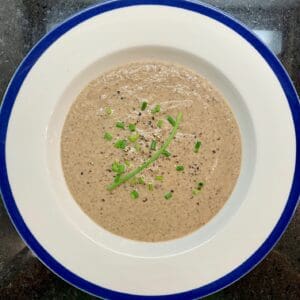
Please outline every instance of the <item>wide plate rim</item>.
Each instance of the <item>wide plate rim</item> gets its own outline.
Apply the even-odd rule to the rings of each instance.
[[[198,3],[181,0],[132,0],[119,0],[98,4],[88,8],[71,17],[52,30],[38,42],[24,59],[16,71],[8,87],[3,99],[0,114],[1,125],[0,130],[0,188],[4,204],[13,223],[20,235],[28,246],[48,268],[62,278],[80,289],[97,296],[111,299],[158,298],[170,299],[195,298],[204,297],[231,284],[249,272],[269,253],[283,233],[293,215],[298,203],[300,191],[300,157],[299,153],[300,139],[300,111],[299,100],[295,89],[286,71],[275,55],[249,30],[241,23],[224,13],[205,4]],[[229,273],[213,282],[193,290],[171,295],[155,296],[147,296],[127,294],[103,288],[84,279],[71,272],[62,265],[43,248],[32,234],[22,218],[12,194],[8,179],[5,154],[6,136],[9,119],[16,98],[25,78],[44,51],[61,36],[82,22],[96,15],[115,9],[136,5],[161,5],[187,9],[207,16],[229,27],[252,45],[271,68],[280,83],[290,107],[293,119],[296,137],[296,161],[293,182],[285,208],[275,227],[263,244],[245,262]]]

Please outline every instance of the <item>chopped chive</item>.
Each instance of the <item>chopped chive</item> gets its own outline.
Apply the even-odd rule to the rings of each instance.
[[[200,191],[196,189],[193,189],[192,193],[194,196],[198,194]]]
[[[129,124],[128,127],[131,132],[134,132],[136,129],[136,125],[134,124]]]
[[[157,142],[154,140],[152,140],[150,147],[151,150],[156,150],[156,148]]]
[[[197,190],[199,191],[203,188],[204,184],[203,182],[198,182],[197,185]]]
[[[162,152],[162,156],[163,155],[166,157],[170,157],[171,155],[171,153],[169,151],[165,150]]]
[[[168,148],[177,132],[180,123],[182,119],[182,114],[183,113],[179,112],[176,118],[176,123],[165,142],[164,143],[161,148],[152,155],[149,159],[142,163],[142,164],[132,171],[121,177],[118,183],[113,183],[107,186],[107,191],[111,191],[140,173],[156,161],[167,148]]]
[[[172,192],[169,192],[165,194],[164,197],[167,201],[168,200],[172,198]]]
[[[138,181],[136,177],[134,177],[130,179],[129,182],[130,185],[135,185],[139,182]]]
[[[184,166],[180,165],[178,166],[176,166],[176,170],[179,171],[183,171],[184,170]]]
[[[135,143],[134,148],[137,152],[141,151],[141,145],[137,143]]]
[[[121,175],[122,174],[116,174],[116,176],[114,178],[114,183],[118,183],[120,181]]]
[[[125,149],[127,145],[127,141],[125,140],[117,140],[114,145],[116,148],[121,149]]]
[[[163,176],[159,175],[155,177],[155,180],[159,181],[163,181]]]
[[[154,187],[152,183],[148,183],[148,189],[149,191],[153,191]]]
[[[137,134],[134,134],[128,137],[128,140],[133,143],[137,141],[139,138],[139,134],[135,133]]]
[[[110,107],[106,107],[105,109],[105,113],[108,115],[111,115],[113,111],[112,110]]]
[[[110,141],[114,138],[113,137],[109,132],[105,132],[104,135],[104,139],[108,141]]]
[[[118,174],[120,174],[124,173],[126,168],[125,165],[121,164],[117,162],[114,162],[112,165],[112,171]]]
[[[138,184],[140,184],[144,185],[145,183],[144,179],[142,177],[138,177]]]
[[[167,116],[167,119],[170,124],[174,127],[176,123],[176,122],[173,118],[172,116]]]
[[[159,119],[161,120],[158,120],[157,125],[158,128],[162,128],[163,124],[163,120]]]
[[[160,112],[161,106],[160,105],[156,105],[151,111],[152,115],[153,114]]]
[[[130,161],[126,160],[124,162],[126,166],[130,166]]]
[[[194,152],[197,153],[198,153],[201,146],[201,142],[198,140],[197,140],[194,147]]]
[[[139,197],[139,193],[135,190],[133,190],[130,194],[132,199],[137,199]]]
[[[141,105],[141,110],[144,111],[147,107],[148,103],[145,101],[143,101]]]
[[[121,129],[125,129],[125,125],[124,122],[120,122],[120,121],[116,123],[116,127]]]

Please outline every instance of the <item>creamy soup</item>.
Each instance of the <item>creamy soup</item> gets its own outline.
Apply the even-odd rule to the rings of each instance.
[[[178,238],[193,232],[205,224],[218,213],[230,196],[239,175],[241,160],[241,141],[238,125],[231,110],[222,95],[203,77],[184,67],[164,62],[145,62],[132,63],[118,67],[103,74],[88,84],[79,95],[69,111],[63,129],[61,141],[61,155],[63,169],[66,181],[71,193],[83,211],[95,222],[110,232],[129,239],[154,242]]]

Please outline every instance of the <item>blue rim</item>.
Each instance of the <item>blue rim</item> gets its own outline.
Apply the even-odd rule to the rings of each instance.
[[[295,89],[286,71],[274,54],[252,33],[243,25],[220,11],[206,5],[180,0],[121,0],[99,4],[87,9],[67,20],[45,36],[31,51],[25,58],[17,70],[5,94],[0,113],[0,187],[4,203],[9,215],[17,230],[25,242],[44,264],[60,277],[77,287],[91,294],[108,299],[141,299],[145,298],[156,299],[193,299],[203,297],[215,292],[233,283],[251,270],[265,257],[282,235],[293,215],[298,203],[300,187],[300,156],[299,152],[300,142],[300,109],[299,100]],[[285,208],[277,224],[267,239],[255,253],[241,265],[223,277],[209,284],[193,290],[171,295],[144,296],[127,294],[109,290],[94,284],[78,276],[67,269],[57,261],[43,248],[30,231],[23,219],[17,207],[9,184],[6,166],[5,153],[6,136],[9,119],[16,98],[23,82],[33,66],[46,49],[60,37],[73,27],[94,16],[115,9],[134,5],[162,5],[176,7],[193,11],[207,16],[229,27],[246,40],[257,50],[276,75],[284,91],[289,104],[294,123],[296,136],[296,164],[293,182]]]

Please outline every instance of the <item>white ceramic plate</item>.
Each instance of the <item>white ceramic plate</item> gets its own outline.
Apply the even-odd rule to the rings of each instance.
[[[0,146],[1,186],[4,202],[12,220],[25,242],[48,267],[67,281],[92,294],[111,299],[131,299],[145,296],[181,299],[199,298],[224,287],[241,277],[257,264],[270,250],[283,232],[293,214],[299,195],[300,170],[299,163],[300,110],[296,93],[283,67],[266,46],[241,24],[215,9],[196,3],[174,0],[158,1],[154,0],[130,1],[113,1],[90,8],[67,20],[45,36],[26,57],[16,72],[8,88],[1,110]],[[109,233],[92,222],[79,208],[66,187],[60,160],[60,137],[64,119],[72,102],[83,87],[100,73],[119,64],[144,58],[161,59],[186,65],[208,78],[226,97],[235,114],[241,129],[243,150],[242,168],[238,182],[229,201],[217,216],[205,226],[194,233],[173,241],[157,243],[145,243],[127,240]]]

